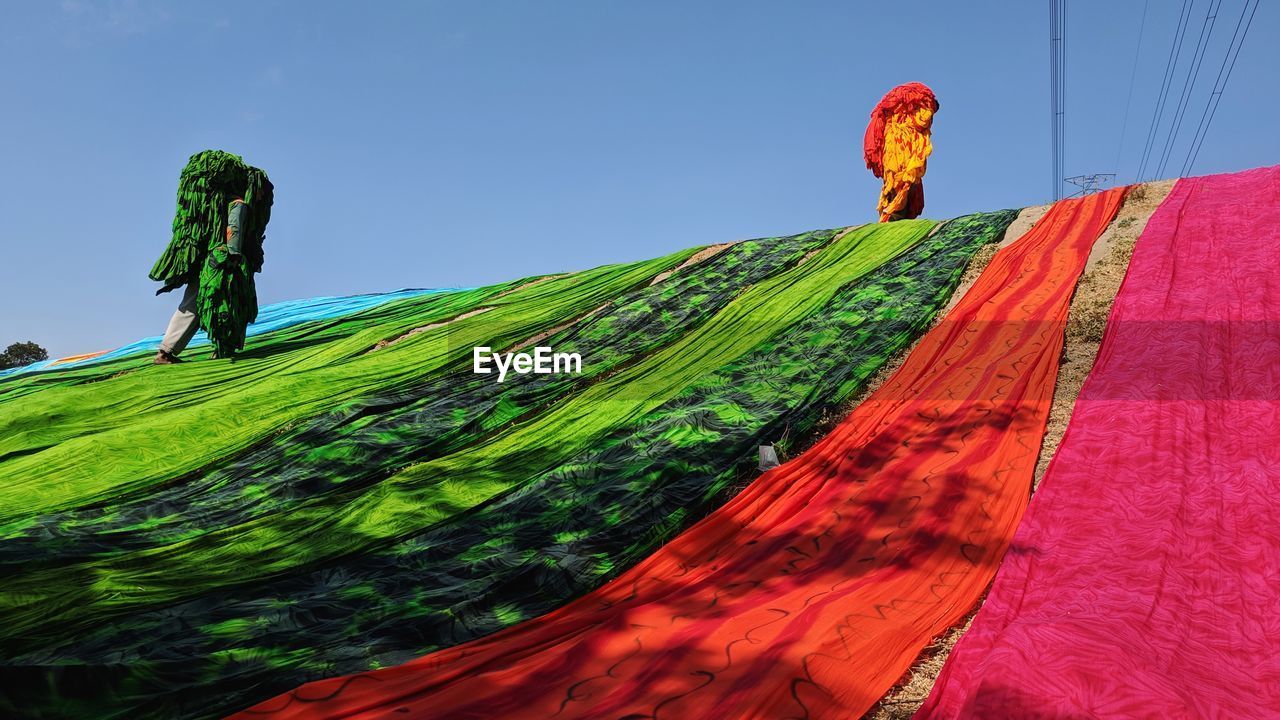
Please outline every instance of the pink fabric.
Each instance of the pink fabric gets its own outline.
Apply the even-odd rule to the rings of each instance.
[[[1066,437],[1033,500],[973,627],[961,640],[918,718],[1280,718],[1280,166],[1180,181],[1143,231],[1109,321],[1099,357],[1075,408]]]

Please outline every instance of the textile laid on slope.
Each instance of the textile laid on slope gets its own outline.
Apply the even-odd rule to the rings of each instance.
[[[61,358],[51,361],[45,361],[50,364],[55,365],[62,365],[85,361],[104,355],[107,351],[97,351],[95,352],[87,353]]]
[[[983,608],[956,648],[919,717],[1274,718],[1280,715],[1280,446],[1280,195],[1280,166],[1234,174],[1180,180],[1142,233],[1108,323],[1097,362],[1083,388],[1063,442],[1047,472]]]
[[[43,514],[126,501],[226,460],[299,422],[368,395],[413,384],[471,363],[471,346],[489,343],[503,347],[577,318],[633,287],[647,285],[657,275],[678,266],[695,251],[684,251],[654,260],[593,269],[513,288],[507,284],[471,291],[428,296],[413,315],[398,317],[392,327],[376,325],[312,346],[305,337],[299,347],[262,345],[230,362],[199,361],[161,367],[142,364],[133,371],[92,382],[69,385],[52,377],[53,385],[0,403],[0,537],[7,537]],[[377,342],[425,325],[424,331],[377,352],[369,352]],[[30,381],[39,387],[44,379],[35,375]]]
[[[410,467],[378,483],[294,503],[284,512],[272,512],[240,524],[141,551],[108,556],[63,566],[39,567],[9,578],[0,592],[0,641],[14,652],[31,651],[67,639],[114,618],[187,600],[216,590],[265,581],[322,563],[383,548],[501,494],[573,456],[613,430],[646,414],[709,372],[751,350],[757,343],[820,309],[845,284],[868,273],[916,243],[935,225],[926,220],[856,228],[823,246],[804,263],[750,287],[689,334],[605,378],[531,420],[466,449]],[[310,386],[325,379],[330,367],[293,377],[289,392],[275,402],[297,402],[296,396],[309,392],[319,400],[322,390]],[[411,352],[420,335],[358,359],[376,367],[377,356]],[[456,323],[445,342],[449,351],[487,344],[460,336]],[[482,334],[511,333],[510,324],[504,323]],[[532,287],[551,286],[555,279]],[[491,317],[495,310],[472,319]]]
[[[333,319],[363,311],[392,301],[433,293],[459,291],[465,288],[443,288],[439,289],[405,289],[392,292],[344,296],[329,296],[279,302],[261,307],[256,320],[247,327],[246,336],[251,337],[312,321]],[[38,362],[19,367],[0,370],[0,377],[36,372],[49,368],[68,369],[139,354],[153,354],[159,347],[162,337],[158,335],[145,338],[109,351],[104,351]],[[207,335],[200,330],[188,345],[189,348],[210,344]]]
[[[73,664],[86,670],[77,676],[76,697],[124,715],[143,713],[173,716],[231,711],[311,679],[392,664],[487,633],[558,606],[638,560],[721,499],[723,489],[743,473],[759,442],[805,436],[816,421],[858,390],[892,356],[921,333],[948,299],[975,249],[998,238],[1016,213],[1006,211],[958,218],[863,279],[848,283],[825,307],[700,381],[634,424],[619,429],[593,449],[497,500],[376,554],[362,555],[307,573],[115,621],[64,646],[16,658],[23,665]],[[86,682],[90,670],[123,655],[131,658],[128,676],[145,679],[146,692],[120,693],[123,677],[99,671],[97,686]],[[774,240],[727,264],[767,261],[793,240]],[[68,693],[44,686],[23,700],[27,707],[47,707]],[[243,661],[229,664],[218,659],[234,654]]]
[[[246,711],[241,717],[654,717],[857,717],[902,674],[928,639],[963,615],[984,589],[1024,508],[1052,394],[1069,300],[1093,242],[1118,210],[1123,189],[1058,203],[1032,231],[999,254],[942,324],[928,333],[898,371],[831,434],[801,457],[766,473],[730,502],[613,582],[565,607],[496,634],[392,668],[312,683]]]
[[[631,290],[596,312],[539,342],[562,352],[578,352],[587,358],[579,374],[514,374],[501,383],[468,367],[360,400],[313,419],[240,457],[183,482],[112,506],[109,515],[94,507],[25,519],[21,535],[9,534],[0,548],[0,568],[71,563],[98,555],[106,556],[158,547],[247,521],[271,512],[287,512],[295,503],[312,502],[325,494],[350,492],[389,477],[405,467],[476,443],[513,421],[538,412],[622,366],[628,364],[692,331],[701,321],[725,307],[740,291],[790,266],[833,238],[834,229],[789,237],[741,242],[662,281]]]

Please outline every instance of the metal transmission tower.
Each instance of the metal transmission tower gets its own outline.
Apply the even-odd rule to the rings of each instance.
[[[1067,0],[1050,0],[1050,59],[1051,81],[1052,195],[1055,201],[1062,198],[1065,151],[1065,81],[1066,59]]]
[[[1080,188],[1080,191],[1072,195],[1073,197],[1077,195],[1082,196],[1088,195],[1094,193],[1113,182],[1116,176],[1116,173],[1097,173],[1093,174],[1081,175],[1064,178],[1064,181]]]

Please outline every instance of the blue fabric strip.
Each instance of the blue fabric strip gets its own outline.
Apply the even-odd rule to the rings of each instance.
[[[418,289],[414,288],[382,293],[375,293],[347,296],[329,296],[285,301],[261,307],[257,321],[248,326],[246,335],[250,337],[311,321],[331,319],[363,311],[391,301],[428,294],[461,290],[466,288],[444,288]],[[153,352],[158,349],[162,336],[156,335],[139,340],[94,357],[56,365],[57,369],[80,367],[85,365],[114,359],[140,352]],[[15,368],[0,370],[0,376],[40,371],[53,364],[57,360],[46,360]],[[209,341],[204,331],[199,331],[187,347],[207,345]]]

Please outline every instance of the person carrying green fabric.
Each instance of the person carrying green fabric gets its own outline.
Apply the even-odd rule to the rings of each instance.
[[[198,284],[190,281],[185,287],[182,299],[169,322],[154,360],[154,364],[173,364],[182,362],[178,356],[186,347],[200,326],[197,310]],[[243,198],[237,197],[232,200],[227,213],[226,240],[224,257],[218,259],[216,251],[210,254],[209,263],[230,264],[244,261],[241,250],[243,243],[242,227],[245,204]]]
[[[175,216],[172,240],[149,274],[151,278],[165,283],[156,295],[185,286],[183,297],[167,328],[154,361],[157,365],[180,363],[179,356],[199,328],[205,329],[214,348],[214,358],[226,358],[243,348],[247,325],[257,318],[257,300],[253,274],[260,272],[263,262],[262,245],[273,199],[273,187],[263,170],[245,164],[240,157],[221,151],[209,150],[193,155],[180,176],[177,212]]]

